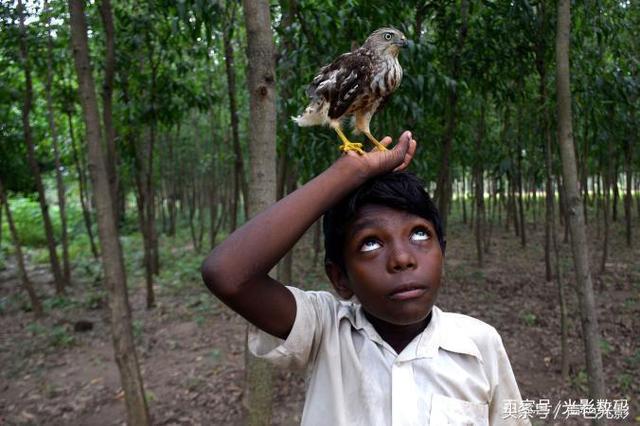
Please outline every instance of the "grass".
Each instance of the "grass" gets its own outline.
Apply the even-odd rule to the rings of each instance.
[[[53,348],[66,348],[74,346],[76,342],[67,325],[56,325],[48,326],[38,322],[31,322],[26,328],[29,333],[40,342]]]
[[[537,322],[537,318],[535,314],[528,312],[526,312],[521,315],[521,318],[525,325],[529,327],[533,327],[535,326]]]

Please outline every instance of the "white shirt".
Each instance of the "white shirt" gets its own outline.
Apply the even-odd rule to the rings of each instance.
[[[469,425],[530,424],[527,420],[503,419],[504,402],[520,403],[521,397],[504,347],[497,331],[486,323],[465,315],[443,312],[434,305],[430,322],[423,332],[414,338],[399,354],[382,339],[365,316],[360,304],[352,301],[340,301],[329,292],[307,292],[288,286],[295,298],[297,309],[294,325],[287,339],[282,340],[254,328],[249,335],[249,349],[256,355],[280,366],[307,369],[307,391],[301,425],[393,425]]]

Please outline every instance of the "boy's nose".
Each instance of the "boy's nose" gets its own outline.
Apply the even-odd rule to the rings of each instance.
[[[409,269],[415,268],[416,264],[416,260],[411,251],[403,247],[396,247],[391,253],[388,264],[390,270],[396,272],[404,270]]]

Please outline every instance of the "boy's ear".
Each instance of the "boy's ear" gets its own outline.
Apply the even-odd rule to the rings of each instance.
[[[340,266],[332,262],[325,262],[325,271],[327,276],[331,282],[335,290],[341,298],[346,300],[350,299],[353,295],[353,291],[348,287],[349,282],[347,277],[345,273]]]

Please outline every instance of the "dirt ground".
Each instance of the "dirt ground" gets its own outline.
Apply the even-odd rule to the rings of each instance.
[[[125,414],[117,367],[114,362],[104,300],[100,296],[99,284],[76,279],[67,299],[50,302],[49,317],[36,323],[17,301],[24,300],[12,263],[0,275],[0,425],[124,425]],[[466,225],[453,223],[448,238],[445,281],[437,303],[444,310],[464,313],[479,318],[496,327],[502,336],[524,399],[548,399],[553,403],[588,397],[580,325],[573,282],[570,245],[561,243],[560,250],[570,312],[569,338],[570,378],[564,382],[559,373],[559,312],[556,283],[544,281],[543,229],[530,227],[526,249],[513,234],[496,225],[493,231],[493,241],[483,269],[477,268],[473,233]],[[153,425],[239,425],[242,406],[245,322],[208,294],[193,269],[187,281],[178,276],[160,279],[157,288],[158,307],[146,310],[144,287],[139,273],[129,279],[136,339]],[[640,242],[631,250],[624,245],[622,224],[615,224],[606,274],[597,275],[602,237],[596,228],[589,232],[599,318],[608,399],[628,399],[629,417],[615,424],[640,424],[640,253]],[[273,424],[298,425],[304,397],[304,385],[301,373],[278,371],[276,379]],[[295,248],[295,282],[307,289],[327,288],[319,265],[314,263],[309,235]],[[42,293],[53,293],[51,278],[44,266],[31,266],[30,275]],[[187,244],[172,248],[172,252],[192,257],[194,266],[203,258]],[[78,320],[91,321],[93,329],[83,332],[73,331]],[[586,420],[567,421],[559,417],[554,424],[586,424]],[[169,255],[162,262],[172,262]]]

